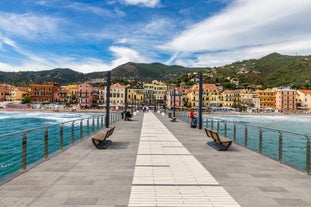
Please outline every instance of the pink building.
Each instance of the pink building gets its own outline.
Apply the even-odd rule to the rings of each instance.
[[[80,107],[83,108],[90,108],[92,106],[93,102],[93,92],[94,90],[92,85],[87,83],[81,83],[83,84],[79,84],[78,91],[78,102]]]
[[[182,88],[179,88],[175,89],[175,108],[182,108],[184,104],[183,101],[183,90]],[[166,105],[168,108],[169,109],[173,109],[174,105],[174,89],[172,88],[168,90],[166,96]]]
[[[296,109],[296,90],[295,90],[288,88],[277,88],[276,91],[276,109],[282,112],[286,112],[295,111]]]

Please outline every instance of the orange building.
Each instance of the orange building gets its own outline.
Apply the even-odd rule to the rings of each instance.
[[[31,95],[30,95],[32,104],[33,103],[52,103],[55,99],[54,100],[54,95],[57,91],[59,87],[58,83],[47,83],[43,84],[32,84],[30,85],[31,89]]]
[[[260,90],[256,91],[257,97],[261,98],[260,99],[260,108],[266,108],[276,109],[276,89],[274,88],[272,89]]]

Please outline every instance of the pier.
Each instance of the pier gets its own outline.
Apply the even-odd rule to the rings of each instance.
[[[207,207],[238,206],[248,207],[305,206],[311,206],[311,176],[245,148],[235,144],[226,151],[217,151],[205,143],[210,140],[205,134],[204,130],[193,128],[178,119],[174,122],[158,113],[148,112],[140,112],[129,121],[118,121],[112,125],[117,127],[111,137],[112,143],[107,150],[99,150],[94,147],[89,138],[81,141],[63,152],[52,157],[0,186],[0,207],[8,206],[21,207],[29,206],[36,207],[76,207],[80,206],[89,207],[127,207],[186,206],[190,207],[203,206]]]

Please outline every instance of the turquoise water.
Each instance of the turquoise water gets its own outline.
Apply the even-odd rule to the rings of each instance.
[[[73,113],[67,112],[69,113],[49,112],[22,112],[0,111],[0,135],[24,130],[34,128],[60,123],[72,120],[85,118],[90,117],[95,114],[87,113]]]
[[[303,171],[307,171],[307,141],[311,139],[311,116],[284,116],[282,115],[278,116],[274,115],[270,116],[266,115],[261,116],[259,115],[210,115],[203,117],[208,120],[208,128],[212,128],[219,131],[222,134],[234,140],[234,124],[236,127],[236,134],[235,138],[237,144],[244,146],[258,152],[260,151],[260,137],[262,137],[262,154],[263,154],[276,160],[280,160],[284,163]],[[210,120],[214,119],[213,122]]]
[[[311,137],[311,116],[302,116],[270,115],[208,115],[207,118],[216,118],[228,121],[237,122],[241,124],[253,125],[258,126],[277,129],[282,130],[298,133],[310,135]]]
[[[61,148],[64,148],[93,132],[103,127],[104,127],[102,116],[97,116],[102,114],[80,113],[65,113],[25,112],[0,112],[0,179],[8,175],[17,171],[22,168],[22,141],[24,136],[27,136],[27,159],[26,157],[27,166],[35,162],[41,160],[45,155],[44,153],[47,146],[47,151],[48,155],[61,151]],[[45,134],[47,134],[48,139],[45,143]],[[24,131],[21,134],[16,132]],[[73,120],[78,120],[74,122]],[[35,130],[30,130],[35,128]]]

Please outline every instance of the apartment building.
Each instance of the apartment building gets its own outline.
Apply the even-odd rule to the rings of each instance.
[[[124,109],[125,105],[126,95],[126,86],[122,84],[118,83],[114,84],[111,84],[110,87],[110,108],[113,110],[117,110]],[[99,108],[105,108],[106,106],[106,100],[107,86],[103,88],[101,88],[97,91],[100,95],[99,99],[98,97],[98,102],[100,102]]]
[[[165,100],[166,93],[168,88],[166,84],[155,80],[151,82],[153,83],[144,83],[143,85],[144,97],[145,101],[148,105],[157,103],[160,104],[164,104]]]
[[[276,109],[279,111],[284,112],[282,113],[287,112],[296,111],[296,90],[295,90],[288,88],[276,88]]]
[[[311,110],[311,90],[297,90],[297,109],[304,110]]]
[[[93,102],[93,90],[94,90],[92,85],[88,83],[81,83],[83,84],[79,84],[78,89],[78,103],[81,109],[82,108],[90,108],[92,106]]]
[[[166,102],[165,104],[168,109],[173,109],[174,107],[174,99],[175,101],[175,108],[181,109],[184,105],[183,97],[183,93],[184,89],[182,88],[169,88],[166,94]]]
[[[78,85],[74,84],[71,84],[67,86],[68,90],[67,96],[69,100],[70,103],[75,104],[77,103],[78,99]]]
[[[272,88],[274,89],[257,90],[256,93],[258,98],[259,96],[260,102],[260,107],[257,108],[274,109],[276,109],[276,88]]]
[[[58,83],[50,82],[52,83],[36,84],[30,84],[31,92],[30,96],[32,104],[33,103],[44,103],[42,104],[52,103],[55,99],[54,97],[56,92],[58,91],[59,85]]]

